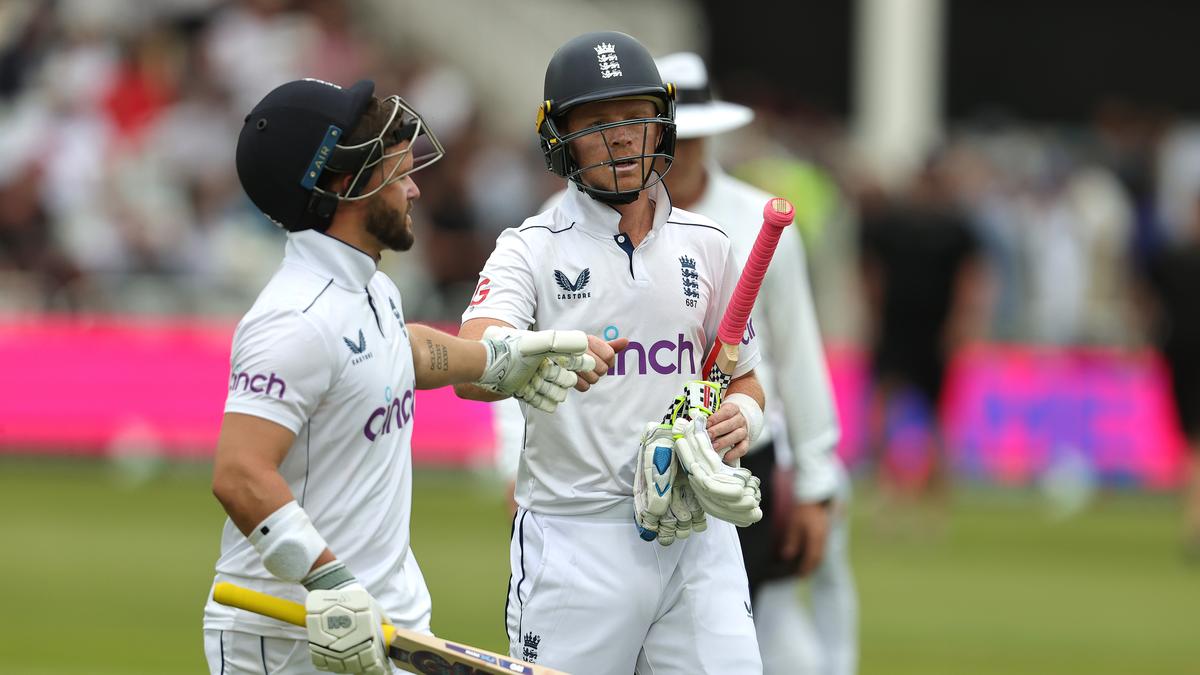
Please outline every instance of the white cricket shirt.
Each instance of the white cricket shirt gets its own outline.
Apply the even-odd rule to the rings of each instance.
[[[495,318],[518,328],[577,329],[609,339],[628,337],[631,345],[617,356],[617,366],[586,393],[572,392],[552,416],[525,406],[526,438],[516,481],[516,502],[531,511],[561,515],[600,512],[632,497],[633,473],[640,437],[646,422],[659,422],[686,381],[702,378],[701,365],[740,272],[723,228],[707,218],[672,207],[662,183],[650,188],[655,205],[652,229],[636,249],[618,228],[620,213],[572,188],[555,207],[503,232],[482,272],[475,296],[462,319]],[[736,377],[745,374],[760,362],[753,325],[744,338]]]
[[[381,604],[395,624],[428,630],[430,604],[426,586],[409,548],[411,485],[411,438],[414,413],[414,367],[398,289],[369,255],[335,238],[310,230],[289,234],[282,265],[239,324],[234,335],[226,412],[253,415],[278,423],[297,435],[278,470],[334,553]],[[263,567],[257,552],[228,518],[224,527],[215,581],[227,581],[302,603],[306,593],[301,585],[278,580]],[[274,637],[305,638],[305,630],[214,603],[210,598],[205,610],[205,629],[238,630]]]

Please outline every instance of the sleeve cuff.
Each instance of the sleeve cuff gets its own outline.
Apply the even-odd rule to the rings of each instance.
[[[294,434],[298,434],[303,425],[303,421],[283,411],[268,409],[251,404],[231,400],[226,403],[224,413],[235,413],[248,415],[261,418],[287,428]]]
[[[836,429],[831,429],[806,443],[796,451],[797,457],[794,485],[794,493],[797,501],[805,503],[819,502],[836,496],[838,487],[837,459],[835,455],[835,449],[839,434]]]

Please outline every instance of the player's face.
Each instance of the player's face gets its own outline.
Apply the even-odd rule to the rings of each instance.
[[[652,159],[638,157],[654,152],[662,133],[662,124],[646,122],[605,129],[583,135],[571,142],[571,149],[576,162],[582,168],[592,167],[582,173],[583,183],[601,190],[627,192],[641,190],[653,164]],[[610,100],[584,104],[567,113],[565,123],[567,133],[574,133],[605,124],[630,120],[656,117],[656,105],[647,100]]]
[[[420,192],[411,174],[388,185],[366,202],[365,229],[387,249],[399,251],[409,250],[413,246],[415,239],[412,226],[411,209]],[[391,173],[393,166],[387,160],[377,167],[366,190],[373,189],[378,182]],[[404,154],[397,173],[402,173],[412,167],[413,161],[411,154]],[[386,149],[387,154],[403,150],[409,143],[405,142]]]

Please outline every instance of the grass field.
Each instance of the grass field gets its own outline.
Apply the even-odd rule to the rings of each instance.
[[[995,491],[957,493],[951,513],[937,535],[896,526],[881,515],[868,516],[869,496],[860,497],[854,518],[853,557],[862,603],[862,673],[1200,673],[1200,566],[1184,564],[1177,549],[1175,502],[1170,497],[1123,494],[1104,495],[1083,514],[1068,521],[1053,522],[1033,496]],[[103,462],[0,460],[0,605],[0,672],[24,675],[178,673],[205,673],[199,621],[217,551],[222,513],[209,493],[207,466],[169,466],[154,479],[134,486],[116,477]],[[498,485],[465,473],[422,471],[416,477],[414,548],[432,589],[435,632],[499,651],[503,650],[502,613],[507,572],[505,556],[509,527]]]

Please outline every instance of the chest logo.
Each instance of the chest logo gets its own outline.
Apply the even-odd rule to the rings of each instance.
[[[344,342],[352,353],[356,355],[361,354],[366,350],[365,337],[363,331],[360,329],[358,333],[358,343],[353,342],[350,338],[343,337]]]
[[[695,259],[685,255],[679,258],[681,265],[681,277],[684,300],[687,307],[696,307],[700,297],[698,275]]]
[[[349,349],[352,355],[351,363],[355,365],[368,359],[372,358],[373,354],[366,351],[366,347],[365,336],[361,328],[358,332],[358,342],[356,343],[349,338],[343,337],[343,341]]]
[[[561,271],[556,269],[554,273],[556,283],[562,291],[558,295],[558,299],[572,299],[587,298],[591,297],[591,293],[584,291],[590,280],[590,268],[584,268],[572,283],[569,277]]]

